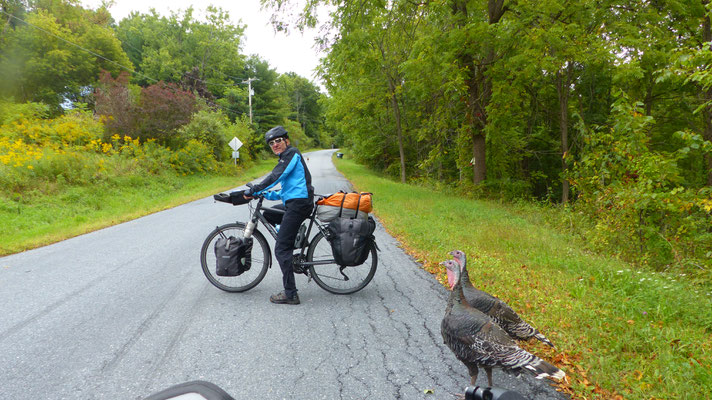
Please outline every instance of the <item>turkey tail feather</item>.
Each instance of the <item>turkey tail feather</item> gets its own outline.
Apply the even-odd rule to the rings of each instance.
[[[559,380],[563,379],[566,375],[563,371],[551,364],[539,358],[535,358],[532,362],[523,367],[535,374],[535,379],[541,379],[546,377],[550,377],[554,379]]]
[[[540,333],[537,332],[534,336],[536,339],[552,347],[555,347],[552,342],[545,337],[545,336]]]

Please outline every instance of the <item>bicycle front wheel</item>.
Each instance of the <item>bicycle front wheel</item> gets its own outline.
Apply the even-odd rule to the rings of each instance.
[[[204,243],[201,250],[201,263],[204,274],[211,283],[218,288],[230,292],[244,292],[254,287],[262,281],[265,276],[267,271],[271,264],[271,254],[270,249],[263,235],[257,230],[253,231],[253,245],[251,253],[251,268],[239,275],[234,277],[226,276],[220,276],[216,274],[217,261],[214,248],[216,241],[220,238],[227,238],[231,236],[239,238],[244,236],[245,224],[239,222],[224,225],[217,228],[209,234]]]
[[[361,265],[344,267],[336,264],[330,243],[325,238],[323,233],[319,232],[311,241],[307,254],[307,262],[324,262],[325,264],[314,265],[310,266],[309,271],[311,276],[318,286],[331,293],[338,294],[349,294],[354,293],[364,288],[374,277],[377,267],[377,255],[375,243],[369,242],[369,255],[365,262]]]

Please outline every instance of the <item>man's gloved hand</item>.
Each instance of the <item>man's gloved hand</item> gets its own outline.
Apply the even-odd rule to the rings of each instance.
[[[253,183],[247,183],[246,185],[248,188],[244,190],[244,196],[248,197],[252,195],[253,191]]]

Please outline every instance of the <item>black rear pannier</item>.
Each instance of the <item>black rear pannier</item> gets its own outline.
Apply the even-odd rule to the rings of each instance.
[[[216,274],[219,276],[238,276],[251,268],[251,262],[252,238],[245,239],[241,238],[236,238],[231,236],[228,238],[218,238],[215,243],[216,267]]]
[[[329,239],[335,259],[337,264],[344,266],[354,266],[363,264],[368,257],[370,249],[370,243],[376,239],[373,235],[376,226],[375,221],[370,215],[367,219],[336,218],[329,223],[327,228],[330,232]]]

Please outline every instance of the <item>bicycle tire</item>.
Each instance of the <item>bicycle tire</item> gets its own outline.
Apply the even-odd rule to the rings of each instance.
[[[209,282],[220,289],[229,292],[243,292],[253,288],[262,281],[271,265],[272,258],[270,249],[263,235],[257,230],[253,231],[252,265],[250,269],[238,276],[233,277],[221,276],[216,275],[216,260],[214,248],[215,241],[222,236],[227,237],[231,236],[238,237],[242,237],[244,233],[245,224],[238,222],[224,225],[218,227],[210,233],[204,242],[202,247],[200,256],[202,269]]]
[[[374,277],[377,267],[378,261],[376,247],[373,242],[369,242],[369,255],[365,262],[358,266],[354,266],[342,267],[335,262],[331,246],[324,236],[323,232],[318,232],[312,240],[309,245],[306,258],[308,262],[332,260],[333,263],[322,265],[313,265],[309,267],[309,273],[313,280],[323,289],[334,294],[351,294],[357,292],[367,286]]]

